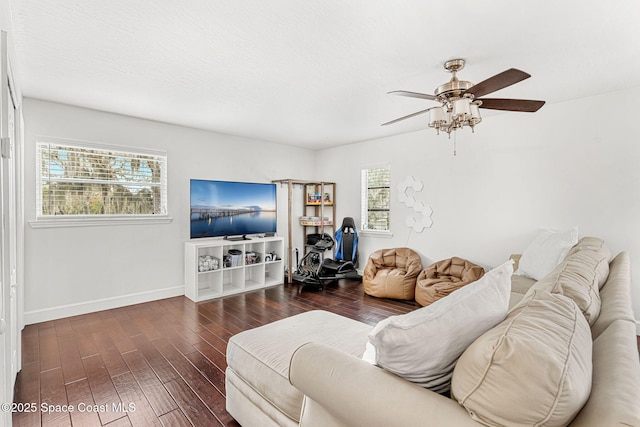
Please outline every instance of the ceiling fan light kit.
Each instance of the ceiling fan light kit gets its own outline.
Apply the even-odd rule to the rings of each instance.
[[[464,59],[455,59],[445,62],[444,68],[453,75],[450,81],[437,87],[433,95],[406,91],[393,91],[389,94],[432,100],[440,102],[441,106],[432,107],[382,124],[387,125],[425,113],[429,111],[429,127],[435,129],[438,135],[442,130],[451,137],[451,132],[465,127],[470,127],[473,133],[476,125],[482,121],[480,108],[510,111],[535,112],[544,105],[545,101],[513,99],[481,99],[480,97],[517,83],[530,77],[528,73],[512,68],[487,79],[475,85],[471,82],[459,80],[456,73],[464,68],[465,63]]]
[[[442,130],[446,131],[450,136],[451,132],[461,128],[465,126],[469,126],[473,133],[475,125],[482,121],[479,109],[480,101],[472,101],[466,97],[455,100],[451,103],[446,103],[441,107],[434,107],[429,110],[429,127],[436,129],[437,135]]]

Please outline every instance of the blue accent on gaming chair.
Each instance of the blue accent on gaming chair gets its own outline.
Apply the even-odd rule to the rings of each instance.
[[[341,228],[337,230],[335,234],[336,244],[336,249],[334,257],[336,261],[351,261],[355,267],[357,266],[358,244],[358,232],[356,228],[354,219],[350,217],[344,217]]]

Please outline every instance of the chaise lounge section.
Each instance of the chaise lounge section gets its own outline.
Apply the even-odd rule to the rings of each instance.
[[[227,410],[242,426],[297,426],[302,408],[303,393],[289,383],[289,364],[294,352],[305,343],[313,342],[321,344],[327,348],[334,348],[354,357],[360,357],[367,341],[367,336],[372,328],[366,324],[322,310],[314,310],[284,319],[235,335],[229,340],[227,348],[226,393]]]

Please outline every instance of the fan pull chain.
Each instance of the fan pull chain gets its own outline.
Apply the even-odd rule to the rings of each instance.
[[[457,132],[454,131],[453,151],[453,156],[456,156],[457,154]]]

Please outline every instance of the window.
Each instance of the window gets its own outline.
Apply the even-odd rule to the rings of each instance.
[[[390,231],[390,166],[362,169],[362,201],[361,205],[362,213],[362,231],[377,231],[386,232]]]
[[[95,219],[138,218],[167,215],[167,160],[166,153],[111,147],[86,143],[77,144],[73,143],[48,141],[37,143],[37,164],[38,176],[37,213],[38,219],[87,218]]]

